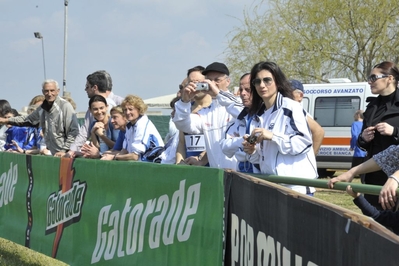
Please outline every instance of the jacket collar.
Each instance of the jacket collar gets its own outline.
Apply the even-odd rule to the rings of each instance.
[[[60,96],[57,96],[53,103],[50,106],[50,103],[45,100],[43,102],[41,106],[42,109],[48,112],[50,112],[51,109],[55,103],[59,104],[60,98]]]
[[[139,120],[140,119],[142,118],[142,115],[140,115],[136,122],[133,124],[129,121],[126,126],[126,129],[129,129],[136,124]]]

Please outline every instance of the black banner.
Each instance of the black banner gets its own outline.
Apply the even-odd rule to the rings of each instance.
[[[383,229],[385,236],[348,219],[336,209],[329,207],[312,198],[264,181],[233,172],[225,172],[225,195],[226,221],[225,265],[275,265],[294,266],[329,265],[333,266],[342,265],[399,265],[399,238]],[[369,222],[377,228],[382,228],[373,221]],[[356,214],[348,210],[348,212],[356,216]]]

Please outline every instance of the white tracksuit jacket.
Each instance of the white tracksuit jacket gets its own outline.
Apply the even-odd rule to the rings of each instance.
[[[221,139],[223,139],[228,126],[234,121],[243,108],[242,103],[232,93],[224,91],[220,91],[209,107],[199,110],[197,114],[191,114],[191,103],[185,103],[180,100],[175,103],[175,115],[173,119],[178,129],[189,134],[204,134],[204,137],[208,160],[210,167],[236,169],[236,158],[227,158],[222,151],[219,143]],[[236,106],[228,111],[234,115],[229,114],[225,109],[230,106]]]
[[[249,155],[243,151],[243,146],[242,144],[244,140],[243,137],[246,133],[246,128],[249,126],[249,132],[250,135],[253,129],[261,127],[260,120],[258,116],[254,116],[250,124],[247,126],[248,117],[248,110],[246,107],[239,115],[235,121],[234,124],[230,125],[225,134],[225,138],[220,141],[220,144],[223,152],[226,156],[230,158],[235,156],[238,162],[236,163],[242,162],[249,161]],[[254,165],[253,170],[254,173],[261,173]],[[237,164],[236,170],[239,170]]]
[[[275,105],[268,110],[260,111],[259,113],[261,126],[272,132],[273,136],[271,140],[265,140],[256,146],[256,151],[249,159],[251,163],[260,163],[261,173],[284,176],[314,179],[318,176],[315,156],[312,147],[312,136],[306,120],[306,113],[298,102],[283,96],[279,93],[277,94]],[[295,185],[285,185],[288,187],[301,193],[306,194],[306,187]],[[312,186],[309,190],[312,194],[315,190]]]

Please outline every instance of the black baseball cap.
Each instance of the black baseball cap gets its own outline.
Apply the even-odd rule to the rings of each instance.
[[[219,72],[224,74],[229,75],[229,71],[226,65],[222,63],[218,62],[214,62],[206,67],[205,70],[202,71],[202,74],[205,75],[210,72]]]

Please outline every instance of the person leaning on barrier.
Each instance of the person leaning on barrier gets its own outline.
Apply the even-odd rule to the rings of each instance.
[[[359,193],[353,191],[352,187],[349,184],[346,189],[347,193],[354,198],[353,202],[360,208],[363,214],[372,218],[377,222],[391,230],[396,234],[399,235],[399,212],[390,210],[379,210],[370,204],[364,197],[364,196]]]
[[[293,100],[292,90],[291,85],[278,65],[272,62],[265,62],[256,63],[251,70],[251,79],[252,104],[248,112],[255,113],[259,116],[261,127],[253,129],[250,137],[245,137],[244,150],[248,155],[250,162],[255,164],[258,163],[262,174],[289,176],[301,178],[313,179],[317,179],[317,169],[315,157],[312,147],[312,142],[311,133],[308,127],[306,118],[306,114],[300,104]],[[315,191],[314,187],[309,187],[293,185],[284,185],[303,194],[312,195]],[[253,145],[250,140],[253,136],[256,141]]]
[[[27,150],[34,148],[36,148],[37,144],[37,140],[35,136],[35,127],[21,127],[9,125],[6,125],[7,128],[6,133],[7,137],[6,138],[6,142],[4,146],[4,149],[10,152],[22,153],[26,153]],[[3,118],[9,118],[19,116],[19,113],[14,109],[3,109]]]
[[[323,128],[317,123],[309,113],[305,110],[306,114],[307,114],[306,118],[310,129],[312,134],[313,150],[315,154],[316,155],[317,155],[321,146],[324,136],[325,133]],[[291,84],[293,91],[294,100],[300,103],[302,103],[303,98],[304,94],[304,89],[303,85],[300,81],[293,79],[292,78],[291,83]]]
[[[202,166],[209,166],[208,161],[206,154],[204,134],[190,134],[185,132],[179,131],[179,140],[176,152],[176,159],[175,157],[176,164],[182,164]],[[201,92],[196,93],[191,104],[191,112],[196,115],[201,109],[209,107],[212,102],[212,99],[210,95],[203,91],[199,91]],[[187,70],[187,85],[191,82],[196,83],[203,82],[204,78],[205,78],[202,72],[205,68],[201,66],[196,66]]]
[[[95,95],[90,98],[89,105],[89,109],[93,116],[94,120],[89,128],[90,135],[87,142],[82,146],[81,151],[82,156],[86,158],[100,158],[103,153],[112,149],[114,146],[119,134],[119,130],[115,129],[113,125],[108,111],[108,107],[106,99],[100,95]]]
[[[252,104],[252,92],[250,86],[250,73],[245,73],[240,79],[240,83],[238,91],[240,97],[244,106],[243,110],[238,116],[234,123],[228,127],[228,130],[226,131],[225,138],[220,141],[220,143],[223,152],[226,156],[231,157],[236,156],[238,163],[236,170],[240,172],[251,173],[260,173],[259,164],[254,165],[248,161],[248,155],[244,152],[243,148],[244,136],[250,134],[254,128],[259,127],[259,119],[255,113],[249,113],[249,109]]]
[[[158,131],[153,123],[149,119],[145,113],[147,110],[147,106],[140,97],[133,95],[128,95],[123,101],[121,106],[124,111],[127,120],[129,121],[126,127],[125,139],[123,143],[123,147],[122,151],[114,155],[113,159],[115,160],[132,161],[149,161],[145,154],[159,147],[163,147],[164,143]]]
[[[399,144],[399,92],[398,88],[399,70],[396,64],[392,62],[385,61],[374,66],[367,80],[370,86],[371,92],[379,97],[372,98],[363,114],[364,117],[362,131],[358,138],[357,145],[368,153],[366,159],[370,158],[374,155],[386,149],[390,146]],[[384,185],[389,177],[382,171],[366,173],[364,180],[365,184],[378,185]],[[374,206],[380,208],[379,200],[378,196],[374,195],[364,194],[365,198]]]
[[[368,160],[363,163],[352,168],[346,172],[336,177],[329,180],[328,185],[331,188],[333,188],[335,183],[340,182],[352,182],[353,178],[358,175],[363,174],[369,173],[381,170],[389,177],[382,188],[378,197],[378,200],[381,205],[382,209],[391,209],[396,206],[398,197],[397,197],[396,193],[399,183],[399,145],[392,145],[385,150],[379,153],[374,155]]]
[[[176,160],[176,152],[179,141],[179,131],[175,126],[173,121],[169,121],[169,135],[167,139],[165,136],[165,142],[164,140],[165,145],[165,149],[161,154],[158,159],[159,159],[161,164],[175,164]],[[174,106],[176,102],[181,98],[177,97],[176,97],[171,100],[170,105],[172,109],[171,115],[171,119],[173,119],[175,108]]]
[[[61,157],[68,151],[79,131],[79,127],[76,115],[71,104],[59,96],[59,91],[60,91],[57,81],[50,79],[46,79],[42,85],[42,92],[45,97],[45,100],[42,105],[33,112],[27,116],[23,116],[13,117],[8,119],[0,118],[0,124],[9,124],[22,126],[27,124],[34,125],[38,124],[42,128],[43,134],[47,147],[54,156]]]
[[[127,121],[124,113],[122,107],[118,105],[118,106],[113,107],[110,112],[111,118],[111,122],[113,125],[114,129],[119,130],[119,134],[117,139],[112,149],[103,153],[101,160],[113,160],[115,155],[121,151],[123,147],[123,144],[125,137]]]
[[[230,83],[229,71],[226,65],[218,62],[214,62],[206,67],[202,73],[205,77],[203,86],[208,94],[212,97],[212,103],[208,108],[204,108],[198,111],[198,114],[191,114],[191,102],[197,93],[201,93],[197,88],[197,83],[191,81],[182,91],[182,98],[175,104],[176,112],[173,120],[180,131],[192,134],[204,134],[205,145],[208,160],[211,167],[222,168],[236,169],[236,158],[227,158],[222,151],[219,142],[223,138],[228,126],[242,110],[242,103],[232,93],[227,90]],[[226,107],[234,103],[236,104],[235,113],[231,114],[226,111]]]
[[[33,147],[24,151],[24,153],[34,155],[42,153],[42,154],[46,155],[50,155],[51,153],[45,146],[45,142],[43,138],[43,134],[42,129],[39,125],[40,124],[32,125],[33,129],[34,127],[34,137],[36,141],[36,145]],[[25,117],[30,114],[34,112],[36,109],[42,105],[45,99],[44,95],[37,95],[32,98],[28,106],[27,113]],[[40,148],[43,147],[42,149]]]

